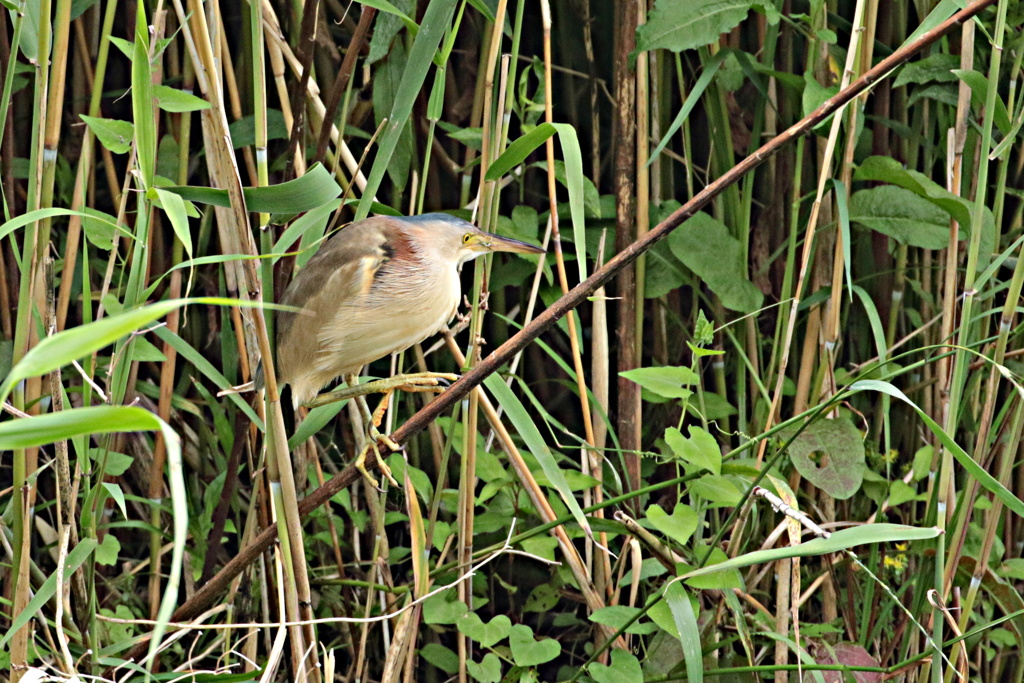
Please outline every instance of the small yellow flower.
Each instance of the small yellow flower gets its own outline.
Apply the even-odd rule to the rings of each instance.
[[[901,555],[895,556],[886,556],[884,559],[884,566],[888,569],[900,574],[906,567],[905,556]]]

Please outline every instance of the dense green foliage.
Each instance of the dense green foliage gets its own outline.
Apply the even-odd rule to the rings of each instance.
[[[951,0],[635,1],[376,0],[254,4],[192,1],[6,0],[0,35],[3,221],[0,227],[0,529],[3,539],[0,659],[20,681],[30,666],[56,675],[132,679],[203,671],[203,680],[541,681],[876,680],[1024,680],[1024,478],[1016,467],[1024,431],[1022,288],[1024,281],[1024,101],[1017,92],[1024,52],[1024,8],[1002,0],[927,40],[960,6]],[[448,334],[363,369],[372,378],[416,368],[464,373],[614,257],[751,154],[760,162],[552,326],[422,431],[399,428],[433,396],[396,394],[380,429],[401,434],[406,450],[385,456],[400,486],[377,490],[347,469],[366,427],[345,401],[292,411],[288,392],[233,390],[273,365],[274,301],[327,237],[366,215],[452,211],[489,231],[547,246],[547,256],[497,254],[464,269],[465,305]],[[804,136],[786,130],[923,34],[928,45]],[[789,143],[770,159],[755,150],[773,138]],[[345,483],[313,505],[324,482]]]

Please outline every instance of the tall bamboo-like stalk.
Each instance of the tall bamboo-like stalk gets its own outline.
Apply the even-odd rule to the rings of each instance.
[[[613,119],[614,137],[616,141],[613,179],[616,198],[616,251],[621,251],[636,238],[635,180],[636,152],[636,89],[635,74],[629,65],[629,57],[635,47],[635,28],[638,24],[639,0],[628,0],[615,4],[615,27],[614,60],[616,109]],[[625,470],[625,479],[629,488],[634,490],[640,487],[640,459],[642,417],[640,398],[640,386],[620,375],[617,385],[617,427]],[[617,281],[617,294],[619,298],[617,332],[619,373],[636,368],[637,355],[635,326],[636,310],[640,303],[637,299],[637,273],[633,266],[620,272]]]
[[[988,189],[989,155],[993,142],[993,125],[1006,26],[1007,1],[998,2],[996,21],[992,36],[992,49],[989,65],[988,81],[978,154],[974,201],[964,280],[956,348],[950,377],[948,407],[943,427],[950,434],[954,434],[958,426],[970,362],[967,350],[977,335],[977,325],[973,317],[978,294],[975,283],[979,275],[978,268]],[[949,579],[956,567],[958,547],[956,537],[950,540],[951,555],[947,558],[945,539],[941,534],[937,540],[936,557],[935,590],[945,598],[949,591]],[[952,459],[947,453],[943,458],[939,479],[939,503],[938,518],[940,529],[945,527],[944,497],[947,485],[951,485]],[[943,619],[936,611],[933,615],[933,642],[943,643]],[[937,683],[943,679],[943,670],[936,655],[933,659],[932,682]],[[959,511],[961,521],[965,519],[970,510]]]
[[[507,0],[499,0],[494,23],[490,25],[488,48],[483,59],[482,118],[481,182],[478,191],[479,202],[478,223],[483,230],[491,230],[498,196],[498,182],[483,180],[490,165],[502,149],[503,112],[505,104],[504,93],[495,93],[496,83],[506,84],[507,61],[503,70],[499,53],[503,39],[503,30],[507,8]],[[469,566],[472,556],[475,519],[477,472],[477,448],[479,428],[479,395],[475,392],[470,397],[463,419],[463,455],[459,468],[458,541],[458,560],[461,566]],[[485,310],[481,304],[488,288],[489,260],[477,260],[474,266],[474,283],[471,299],[470,340],[463,367],[471,367],[479,360]],[[466,664],[472,655],[468,638],[460,634],[457,641],[460,683],[465,683],[468,679]],[[460,582],[458,597],[472,609],[474,602],[472,586]]]
[[[12,466],[13,501],[12,614],[20,614],[28,605],[30,594],[28,575],[31,540],[29,534],[33,491],[27,478],[35,472],[38,449],[34,448],[20,448],[13,451]],[[23,248],[23,259],[28,262],[28,268],[23,268],[19,296],[12,365],[17,363],[37,341],[31,310],[45,311],[43,307],[36,307],[41,298],[45,300],[43,258],[48,247],[44,234],[48,232],[48,225],[37,221],[28,227]],[[47,109],[50,74],[46,66],[50,53],[52,24],[41,20],[37,35],[34,99],[30,169],[26,206],[28,210],[41,208],[41,187],[47,164],[44,134],[40,132],[48,119]],[[28,654],[28,630],[24,626],[12,637],[10,649],[13,683],[17,683],[24,673]],[[12,395],[12,403],[17,410],[23,410],[28,402],[34,402],[40,391],[40,379],[34,379],[17,388]],[[49,0],[42,0],[38,9],[40,16],[50,18],[51,6]]]

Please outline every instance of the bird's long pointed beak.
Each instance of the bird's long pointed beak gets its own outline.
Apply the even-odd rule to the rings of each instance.
[[[483,233],[481,243],[482,246],[491,251],[498,251],[527,254],[541,254],[546,253],[544,249],[540,247],[526,242],[489,233]]]

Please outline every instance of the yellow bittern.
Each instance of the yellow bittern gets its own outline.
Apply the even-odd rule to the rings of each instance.
[[[463,264],[483,254],[498,251],[539,254],[545,250],[530,244],[484,232],[466,221],[440,212],[411,217],[374,217],[354,223],[334,235],[293,279],[280,302],[297,310],[279,313],[277,333],[277,369],[279,383],[290,385],[295,406],[354,397],[368,426],[368,437],[354,464],[376,486],[364,465],[368,452],[382,438],[394,451],[400,448],[378,432],[363,395],[376,390],[387,395],[397,389],[416,391],[436,390],[441,379],[457,379],[453,374],[417,373],[356,386],[356,377],[364,365],[395,352],[402,351],[440,331],[454,317],[463,296],[459,272]],[[341,376],[349,388],[316,399],[320,389]],[[378,457],[383,474],[394,481],[382,459]]]

